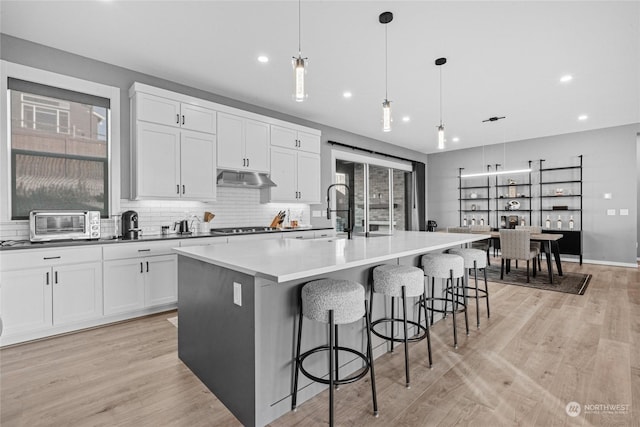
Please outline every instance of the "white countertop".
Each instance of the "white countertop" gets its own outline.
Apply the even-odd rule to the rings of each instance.
[[[253,276],[262,277],[275,282],[280,283],[312,276],[407,256],[413,256],[436,250],[444,249],[479,240],[490,238],[488,234],[418,232],[409,231],[397,231],[391,236],[379,236],[366,238],[358,236],[350,240],[339,237],[328,239],[314,239],[304,240],[288,239],[233,242],[223,245],[198,246],[178,248],[173,249],[176,253]]]

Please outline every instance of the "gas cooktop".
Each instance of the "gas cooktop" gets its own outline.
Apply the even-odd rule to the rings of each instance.
[[[242,234],[263,233],[279,231],[279,229],[274,227],[256,226],[251,226],[249,227],[243,227],[221,228],[214,228],[210,230],[212,234],[221,234],[225,235],[236,234]]]

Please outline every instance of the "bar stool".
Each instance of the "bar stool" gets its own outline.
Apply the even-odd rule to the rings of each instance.
[[[473,269],[474,271],[475,288],[467,285],[465,289],[475,291],[477,325],[478,330],[480,327],[480,317],[479,298],[486,298],[487,314],[487,318],[490,318],[489,296],[487,280],[487,274],[486,270],[487,264],[486,258],[484,250],[469,248],[455,248],[449,250],[448,253],[458,255],[462,257],[464,261],[464,268],[468,270]],[[480,289],[478,286],[478,269],[482,269],[484,274],[484,279],[485,289]]]
[[[428,298],[422,298],[420,304],[424,305],[425,309],[431,311],[431,325],[433,325],[434,317],[434,312],[442,313],[445,318],[448,313],[452,313],[453,324],[454,348],[458,348],[457,339],[456,313],[464,312],[466,334],[469,335],[469,328],[468,324],[466,291],[464,288],[464,261],[461,256],[452,254],[440,253],[438,254],[427,254],[422,256],[422,267],[425,275],[431,278],[431,292]],[[444,291],[444,297],[434,297],[435,291],[435,278],[446,279]],[[441,309],[435,308],[434,301],[441,301],[445,306]],[[448,301],[452,304],[451,310],[448,309]],[[454,279],[457,280],[454,286]],[[452,297],[449,301],[449,295]],[[424,320],[428,322],[429,318]]]
[[[292,399],[292,410],[296,410],[299,371],[312,381],[329,385],[329,410],[330,426],[334,424],[334,386],[351,383],[363,378],[370,371],[374,415],[378,417],[378,412],[373,359],[371,340],[370,316],[364,288],[361,284],[353,281],[334,279],[322,279],[307,283],[302,287],[295,362],[296,366],[294,378],[294,387]],[[338,345],[337,338],[338,325],[356,322],[364,316],[366,323],[367,345],[367,355],[354,349]],[[301,354],[302,325],[303,317],[329,325],[329,344],[315,347]],[[354,354],[364,362],[364,367],[360,372],[344,378],[339,378],[337,356],[339,351],[344,351]],[[307,357],[322,351],[327,351],[329,356],[329,379],[323,378],[310,374],[304,367],[304,362]]]
[[[384,317],[374,321],[370,321],[372,333],[380,338],[393,342],[402,342],[404,346],[406,387],[410,389],[409,358],[408,343],[420,341],[427,337],[427,346],[430,369],[432,364],[431,341],[428,322],[424,328],[420,323],[407,320],[407,298],[426,297],[424,285],[424,274],[422,270],[416,267],[400,265],[381,265],[373,268],[373,285],[370,289],[370,303],[373,308],[373,294],[377,293],[391,297],[391,318]],[[401,297],[403,309],[402,318],[395,318],[395,297]],[[375,330],[375,326],[379,324],[391,324],[391,335],[386,335]],[[394,324],[402,322],[404,334],[401,338],[396,338],[394,332]],[[412,337],[408,337],[408,324],[418,329],[417,334]],[[425,318],[427,317],[426,308],[418,307],[424,309]],[[390,350],[393,352],[393,343]],[[372,308],[369,315],[372,316]]]

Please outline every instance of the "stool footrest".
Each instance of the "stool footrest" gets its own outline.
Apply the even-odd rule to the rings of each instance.
[[[371,332],[378,337],[387,340],[395,342],[404,342],[404,338],[391,337],[384,334],[375,330],[375,326],[379,324],[396,323],[403,325],[404,322],[403,319],[391,318],[381,318],[371,323]],[[427,337],[427,329],[423,326],[416,322],[407,320],[407,325],[410,326],[417,327],[419,331],[418,334],[411,337],[407,337],[407,342],[417,342],[422,340]],[[402,328],[398,328],[398,330],[402,330]]]
[[[368,374],[370,367],[370,362],[366,355],[356,350],[350,348],[339,346],[330,349],[328,345],[323,345],[321,346],[315,347],[301,354],[297,361],[301,373],[302,373],[308,378],[316,382],[328,385],[330,384],[329,379],[316,376],[308,372],[304,367],[303,361],[309,356],[324,351],[345,351],[354,354],[364,361],[365,365],[363,369],[358,373],[348,377],[340,379],[334,379],[332,384],[337,385],[349,384],[358,381]]]
[[[441,301],[447,303],[452,303],[451,299],[434,297],[430,297],[425,300],[420,301],[416,304],[424,304],[427,311],[445,314],[452,313],[451,309],[445,311],[444,309],[432,308],[427,305],[426,306],[427,302],[434,301]],[[455,304],[463,307],[455,311],[457,313],[462,313],[466,311],[466,304],[461,301],[454,301]],[[459,296],[462,297],[462,295]]]

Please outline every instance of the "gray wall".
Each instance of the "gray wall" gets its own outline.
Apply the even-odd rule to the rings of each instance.
[[[439,226],[458,225],[458,168],[465,167],[465,172],[482,171],[489,164],[501,163],[505,169],[518,169],[527,167],[529,159],[534,161],[533,184],[539,182],[537,160],[546,159],[545,167],[577,165],[577,156],[583,154],[583,201],[584,259],[612,263],[636,264],[637,218],[637,136],[640,125],[630,125],[521,141],[429,155],[427,178],[427,218],[436,220]],[[629,216],[619,216],[620,209],[629,209]],[[616,216],[607,216],[607,209],[616,209]],[[539,214],[534,212],[533,225],[539,223]],[[534,185],[532,189],[534,196],[538,194],[538,186]],[[604,193],[612,193],[612,199],[604,199]]]
[[[321,188],[326,189],[331,182],[331,146],[325,142],[331,140],[427,163],[427,155],[341,130],[249,104],[152,76],[102,62],[97,61],[0,33],[0,58],[12,62],[121,88],[121,196],[128,199],[130,192],[129,160],[130,154],[130,111],[128,89],[135,81],[237,108],[318,129],[322,132]],[[312,218],[313,225],[330,225],[330,222],[322,218]],[[311,206],[312,211],[323,209],[323,205]]]

